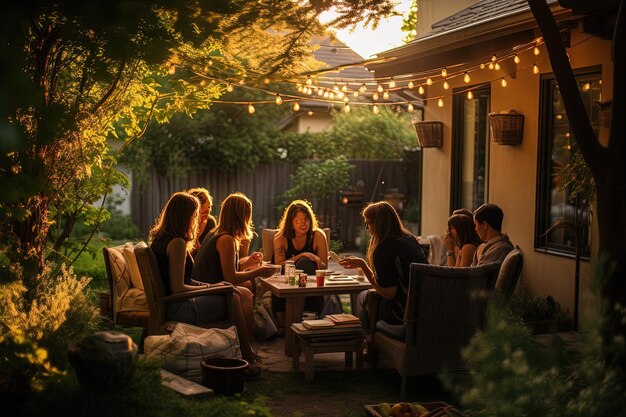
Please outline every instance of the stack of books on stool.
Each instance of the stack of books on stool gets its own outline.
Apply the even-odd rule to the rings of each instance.
[[[335,328],[340,329],[360,329],[361,326],[359,318],[351,314],[343,314],[326,315],[324,319],[310,320],[306,320],[302,321],[302,326],[309,330],[331,329]]]

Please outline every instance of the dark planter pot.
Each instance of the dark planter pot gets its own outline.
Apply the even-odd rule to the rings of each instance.
[[[567,331],[571,331],[573,328],[571,320],[539,320],[537,321],[531,321],[524,323],[532,329],[533,334],[544,334],[560,332]]]

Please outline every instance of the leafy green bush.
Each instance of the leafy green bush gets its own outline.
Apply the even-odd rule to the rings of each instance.
[[[99,229],[107,238],[114,240],[137,240],[139,237],[139,230],[136,224],[132,220],[131,216],[122,212],[118,209],[109,211],[111,215],[109,219],[101,224]]]
[[[505,304],[491,305],[486,327],[473,338],[463,355],[470,366],[471,387],[459,390],[462,403],[470,415],[497,417],[536,416],[575,417],[623,415],[626,408],[625,381],[621,380],[613,367],[619,364],[605,364],[600,329],[600,311],[607,308],[617,311],[622,320],[626,320],[626,308],[620,305],[608,306],[604,300],[594,293],[582,332],[573,334],[568,344],[558,337],[553,337],[550,343],[539,344],[528,329],[511,311]],[[614,338],[612,348],[621,353],[625,350],[624,339],[621,335]]]
[[[526,294],[511,297],[509,308],[514,316],[520,318],[523,322],[528,322],[544,320],[563,320],[568,318],[566,312],[562,311],[559,304],[555,302],[551,296],[543,297],[538,296],[532,297]]]
[[[0,321],[3,325],[0,329],[0,336],[18,332],[39,345],[47,349],[51,363],[61,368],[67,366],[66,347],[68,341],[81,338],[98,328],[99,318],[95,303],[87,286],[90,280],[86,277],[78,278],[71,267],[67,269],[63,263],[58,273],[54,275],[51,264],[46,264],[43,271],[36,279],[37,285],[29,292],[20,280],[0,285]]]

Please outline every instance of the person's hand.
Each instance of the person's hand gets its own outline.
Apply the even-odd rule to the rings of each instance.
[[[257,251],[258,252],[254,252],[249,256],[249,260],[251,263],[260,265],[262,263],[263,259],[263,255],[262,253]]]
[[[452,236],[449,232],[446,232],[443,237],[443,240],[446,246],[448,252],[452,252],[454,247],[454,240]]]
[[[342,267],[348,269],[352,269],[361,268],[364,263],[364,259],[354,256],[346,256],[341,259],[339,263]]]
[[[302,253],[301,255],[307,258],[316,263],[316,265],[319,265],[321,261],[321,260],[318,256],[314,254],[309,252],[304,252],[306,253]]]
[[[264,265],[259,267],[254,271],[257,271],[257,276],[262,277],[268,277],[272,276],[275,272],[275,270],[276,270],[274,265]]]

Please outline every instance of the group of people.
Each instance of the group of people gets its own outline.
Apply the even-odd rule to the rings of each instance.
[[[211,216],[212,197],[205,188],[196,188],[173,194],[163,209],[150,233],[150,246],[154,253],[168,294],[221,285],[234,285],[233,302],[234,318],[240,341],[242,355],[250,364],[250,374],[260,373],[259,358],[252,347],[254,316],[254,301],[255,277],[270,277],[275,271],[275,266],[263,264],[261,252],[248,253],[253,235],[252,202],[241,192],[230,194],[222,203],[218,219]],[[360,269],[382,299],[379,308],[381,319],[390,324],[402,324],[409,282],[410,263],[429,263],[416,238],[404,226],[397,212],[389,203],[383,201],[368,204],[361,214],[370,237],[366,257],[346,256],[339,262],[345,269]],[[501,233],[503,214],[501,209],[493,204],[485,204],[472,213],[466,210],[457,210],[449,219],[444,241],[447,248],[448,265],[463,267],[502,260],[513,247],[506,235]],[[273,264],[283,265],[289,260],[309,275],[327,267],[328,249],[327,239],[309,203],[303,200],[294,200],[285,210],[274,238]],[[200,296],[167,305],[167,319],[200,325],[213,321],[225,307],[216,304],[214,299]],[[359,314],[365,331],[369,329],[366,307],[366,291],[359,298]],[[310,297],[308,308],[320,311],[322,300]],[[273,309],[279,317],[284,308],[279,299],[273,298]]]
[[[253,235],[252,202],[242,193],[232,193],[222,203],[218,219],[211,215],[212,198],[207,189],[195,188],[186,191],[174,193],[164,207],[149,235],[151,248],[155,255],[167,294],[189,291],[219,285],[234,285],[233,297],[234,319],[238,334],[243,358],[250,363],[249,374],[260,373],[259,357],[253,349],[254,303],[255,278],[271,276],[275,271],[274,265],[263,265],[261,252],[248,253]],[[288,260],[294,261],[297,267],[313,275],[315,269],[325,269],[328,255],[327,241],[309,204],[302,200],[296,200],[287,207],[274,240],[274,261],[280,266]],[[183,301],[167,304],[166,319],[201,325],[214,321],[225,308],[212,298],[199,296]]]

